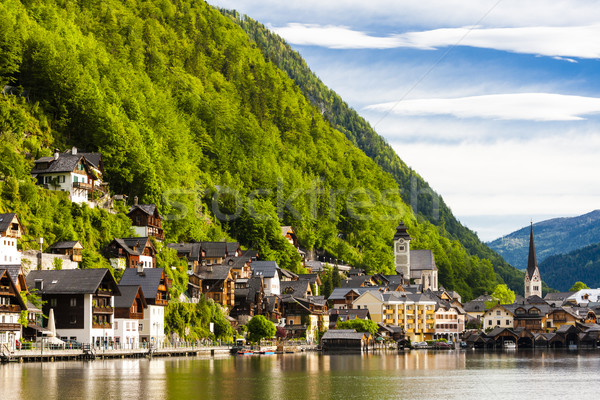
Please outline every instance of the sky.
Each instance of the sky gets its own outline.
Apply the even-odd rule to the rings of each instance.
[[[530,224],[554,217],[581,215],[600,207],[600,1],[435,0],[357,1],[208,0],[211,5],[237,10],[262,23],[281,36],[305,59],[313,72],[371,124],[390,143],[401,158],[416,171],[442,196],[457,218],[487,242]]]

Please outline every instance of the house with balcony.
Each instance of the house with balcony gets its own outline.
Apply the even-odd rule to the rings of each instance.
[[[237,319],[240,324],[245,324],[255,315],[266,315],[266,309],[265,296],[263,286],[263,281],[261,277],[254,277],[249,279],[245,278],[240,278],[235,281],[235,303],[229,314],[232,317]]]
[[[27,285],[31,290],[36,289],[44,302],[42,309],[44,315],[49,315],[50,308],[54,310],[56,331],[59,338],[73,339],[83,343],[87,343],[99,345],[112,343],[114,339],[113,319],[114,315],[114,296],[120,296],[120,291],[112,275],[108,269],[104,269],[42,270],[31,271],[27,276]],[[44,320],[44,327],[47,327],[47,320]]]
[[[20,269],[22,256],[16,244],[23,234],[23,229],[18,217],[15,213],[7,213],[3,214],[0,214],[0,268],[4,268],[10,266],[18,266]]]
[[[279,267],[275,261],[253,261],[251,264],[253,276],[258,276],[263,278],[264,290],[266,296],[276,295],[280,295],[281,293],[280,285],[281,283],[279,271]]]
[[[413,294],[405,292],[390,292],[366,291],[357,298],[353,304],[353,308],[360,309],[368,309],[372,320],[377,323],[381,323],[388,325],[403,327],[407,336],[413,341],[422,341],[432,339],[435,332],[435,316],[436,300],[425,294]]]
[[[18,288],[7,270],[0,267],[0,348],[5,346],[11,351],[15,350],[16,341],[21,339],[22,330],[22,326],[19,322],[21,311],[27,310],[27,307],[21,296]]]
[[[235,306],[235,279],[233,278],[232,269],[229,265],[225,265],[217,264],[218,265],[208,264],[199,267],[197,275],[201,281],[201,293],[207,298],[212,299],[217,303],[230,310]]]
[[[498,328],[514,328],[514,319],[515,315],[513,309],[510,305],[506,305],[496,304],[496,305],[484,312],[482,318],[482,327],[484,330]]]
[[[140,342],[162,342],[165,338],[164,328],[165,308],[168,304],[169,300],[169,294],[168,290],[170,285],[163,268],[140,268],[135,269],[131,268],[125,270],[119,284],[129,286],[141,286],[142,292],[148,307],[144,311],[143,319],[139,321],[139,338]]]
[[[450,340],[457,341],[460,336],[465,330],[466,316],[466,312],[459,305],[454,305],[447,301],[442,300],[437,302],[435,314],[435,330],[434,339],[443,338]]]
[[[118,269],[137,268],[140,266],[143,268],[154,268],[156,264],[156,255],[157,251],[149,237],[131,237],[127,238],[115,238],[109,245],[106,250],[106,255],[109,259],[113,268]]]
[[[121,296],[115,297],[114,312],[114,321],[115,343],[126,349],[135,349],[139,347],[139,337],[140,325],[144,318],[144,313],[148,308],[142,289],[140,285],[119,285]]]
[[[82,244],[78,241],[62,241],[52,244],[47,250],[48,253],[68,256],[69,259],[75,263],[82,262],[83,258],[83,248]],[[77,266],[74,267],[77,268]]]
[[[108,193],[108,187],[103,181],[104,170],[101,153],[79,153],[75,146],[72,150],[62,153],[56,149],[52,157],[45,157],[35,160],[35,165],[31,172],[33,177],[37,179],[38,184],[49,190],[61,191],[69,193],[69,199],[73,202],[80,204],[87,203],[92,206],[95,197],[101,197]]]
[[[314,343],[317,341],[319,332],[325,332],[329,327],[329,315],[327,312],[327,305],[325,299],[313,296],[304,296],[300,294],[297,296],[293,294],[283,294],[280,299],[284,306],[284,312],[285,328],[290,338],[295,338],[304,337],[310,343]]]
[[[163,218],[159,213],[156,204],[138,204],[137,195],[134,199],[134,203],[127,215],[132,221],[133,228],[137,235],[141,237],[153,237],[158,240],[163,241],[164,239],[164,232],[162,225]]]
[[[384,289],[380,287],[369,287],[347,288],[335,288],[332,292],[328,298],[329,303],[332,308],[341,309],[352,309],[354,301],[361,295],[365,292],[370,291],[383,291]]]
[[[579,315],[570,307],[560,307],[556,308],[552,308],[548,313],[545,324],[546,331],[552,332],[555,330],[560,328],[565,325],[570,325],[575,326],[579,322],[583,322],[585,317]]]

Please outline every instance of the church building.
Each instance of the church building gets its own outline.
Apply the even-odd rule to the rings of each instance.
[[[524,280],[524,290],[525,298],[536,295],[542,298],[542,283],[540,273],[538,268],[535,250],[533,231],[533,224],[531,224],[530,239],[529,249],[528,264]]]
[[[421,285],[423,292],[429,289],[436,292],[438,289],[438,270],[431,250],[410,250],[410,244],[411,238],[405,225],[401,221],[397,228],[396,233],[393,239],[394,243],[394,260],[396,273],[403,276],[404,284],[414,284]]]

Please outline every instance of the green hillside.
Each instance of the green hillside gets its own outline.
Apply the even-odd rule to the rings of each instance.
[[[247,16],[241,16],[236,11],[222,10],[220,11],[242,27],[248,35],[264,53],[266,57],[283,70],[298,84],[304,94],[321,112],[324,117],[336,129],[345,134],[347,138],[394,178],[400,187],[404,202],[417,211],[419,216],[440,228],[441,235],[451,240],[458,240],[468,253],[491,261],[495,270],[512,289],[522,294],[524,274],[513,268],[499,255],[481,242],[475,233],[460,223],[455,217],[440,195],[436,193],[420,175],[405,164],[383,137],[379,136],[366,120],[365,120],[333,91],[326,86],[310,69],[303,58],[295,51],[279,36],[271,32],[262,24]]]
[[[598,243],[564,254],[550,256],[539,264],[540,273],[547,284],[560,291],[567,291],[572,287],[575,282],[580,281],[585,283],[591,288],[596,288],[600,287],[600,243]]]
[[[466,300],[492,289],[499,281],[489,261],[470,254],[444,228],[414,214],[400,198],[398,182],[328,122],[288,76],[265,57],[239,26],[202,1],[115,1],[91,2],[6,0],[0,4],[0,87],[11,86],[0,98],[0,151],[1,209],[18,211],[28,232],[23,247],[33,247],[36,236],[61,240],[91,237],[86,242],[89,259],[99,258],[102,249],[113,237],[127,234],[130,228],[122,212],[115,214],[69,204],[62,193],[51,193],[36,187],[29,173],[34,159],[74,145],[85,151],[99,151],[103,154],[106,176],[113,193],[140,197],[140,202],[155,202],[164,216],[167,241],[238,239],[243,245],[257,248],[262,258],[276,260],[284,268],[299,270],[299,255],[281,236],[279,224],[293,225],[303,247],[324,249],[338,258],[373,271],[393,272],[391,242],[396,225],[402,217],[414,238],[414,248],[433,248],[442,286],[459,291]]]

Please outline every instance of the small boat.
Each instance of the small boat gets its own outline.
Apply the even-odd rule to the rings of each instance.
[[[512,341],[506,341],[503,343],[503,347],[506,349],[516,349],[516,343]]]
[[[241,350],[236,353],[238,355],[252,355],[255,353],[249,350]]]

